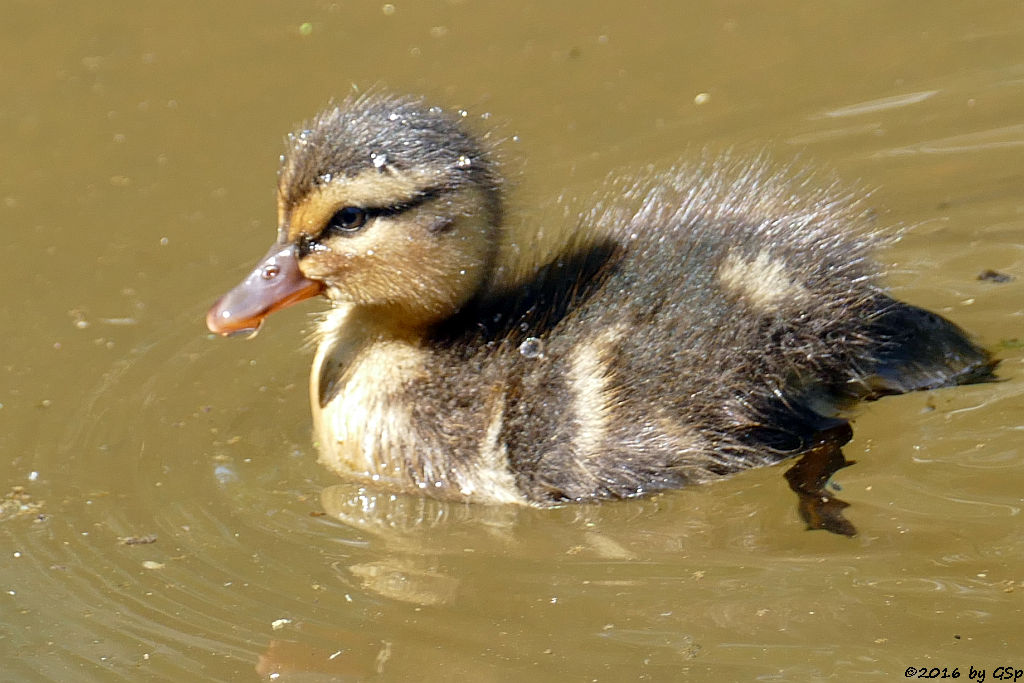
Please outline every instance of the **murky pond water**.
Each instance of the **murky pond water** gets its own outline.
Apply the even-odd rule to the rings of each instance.
[[[1004,3],[643,3],[342,2],[71,4],[12,0],[3,7],[0,201],[3,358],[0,362],[0,476],[7,493],[0,511],[0,677],[4,680],[289,680],[668,680],[688,675],[697,680],[895,680],[911,666],[968,669],[1024,668],[1024,473],[1022,347],[1024,336],[1024,4]],[[535,511],[444,504],[347,488],[314,462],[306,394],[312,304],[277,315],[255,341],[212,339],[202,325],[206,307],[250,267],[274,234],[274,176],[284,133],[331,98],[378,83],[463,108],[502,135],[515,221],[560,223],[566,196],[584,196],[612,170],[668,165],[707,148],[817,163],[870,190],[884,224],[914,226],[880,257],[900,298],[943,312],[1001,355],[1003,383],[885,399],[861,411],[847,455],[859,463],[835,476],[861,534],[852,539],[803,531],[779,467],[749,472],[709,486],[622,504]],[[1004,284],[976,278],[988,268],[1014,277]]]

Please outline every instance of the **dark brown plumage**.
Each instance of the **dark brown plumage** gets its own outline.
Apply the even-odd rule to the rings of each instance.
[[[822,487],[831,472],[845,464],[839,449],[850,437],[843,413],[856,400],[989,379],[995,361],[950,321],[886,296],[869,255],[877,240],[859,203],[833,190],[817,190],[798,173],[773,172],[763,161],[744,166],[722,162],[675,168],[618,189],[619,200],[583,214],[575,232],[546,264],[512,278],[515,268],[501,261],[503,234],[499,177],[486,151],[454,116],[414,99],[375,95],[352,99],[321,114],[290,138],[279,179],[279,240],[252,278],[216,304],[209,317],[211,329],[223,333],[256,327],[269,311],[323,290],[336,306],[321,325],[310,391],[322,462],[342,474],[392,488],[487,502],[559,503],[631,496],[684,485],[803,454],[816,459],[788,475],[810,525],[853,533]],[[260,293],[266,282],[286,293]]]

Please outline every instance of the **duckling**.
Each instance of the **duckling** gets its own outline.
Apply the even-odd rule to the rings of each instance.
[[[623,208],[602,205],[583,215],[563,247],[540,265],[517,272],[506,260],[512,238],[505,227],[501,179],[491,149],[465,128],[464,119],[414,98],[376,93],[349,99],[322,112],[289,137],[278,175],[278,239],[248,277],[211,307],[206,323],[215,334],[254,332],[270,312],[323,293],[333,306],[319,325],[309,392],[321,463],[347,478],[372,482],[372,486],[458,500],[543,505],[625,498],[688,485],[797,456],[804,458],[786,474],[808,526],[850,535],[855,532],[824,485],[835,470],[848,464],[840,449],[852,436],[846,411],[856,402],[892,394],[991,380],[996,361],[951,321],[886,295],[869,255],[879,240],[859,202],[758,162],[740,168],[729,162],[707,162],[693,169],[676,168],[621,189]]]

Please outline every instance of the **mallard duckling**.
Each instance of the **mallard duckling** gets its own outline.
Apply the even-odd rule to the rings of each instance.
[[[539,505],[621,498],[682,486],[798,455],[814,456],[786,473],[809,526],[854,533],[822,486],[834,470],[847,464],[839,448],[852,436],[843,411],[856,400],[990,379],[995,362],[959,328],[936,314],[893,300],[882,290],[868,254],[875,242],[864,211],[851,199],[811,189],[759,163],[739,171],[724,164],[707,164],[686,174],[679,168],[622,191],[630,210],[594,209],[557,255],[516,279],[505,262],[501,182],[490,154],[457,117],[416,99],[378,94],[356,97],[326,110],[289,138],[278,177],[278,240],[248,278],[214,305],[206,321],[219,334],[256,330],[269,312],[322,293],[333,305],[320,326],[309,391],[321,462],[340,474],[379,486],[453,499]]]

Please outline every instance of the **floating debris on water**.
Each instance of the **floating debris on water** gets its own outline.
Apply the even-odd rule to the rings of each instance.
[[[157,540],[157,534],[148,534],[140,536],[135,536],[117,537],[120,544],[129,546],[134,545],[142,545],[155,543]]]
[[[40,515],[44,504],[41,500],[36,502],[23,486],[13,486],[0,501],[0,522],[22,517]]]
[[[978,274],[977,280],[982,281],[987,281],[997,283],[1006,283],[1014,280],[1014,276],[991,269],[987,269]]]

